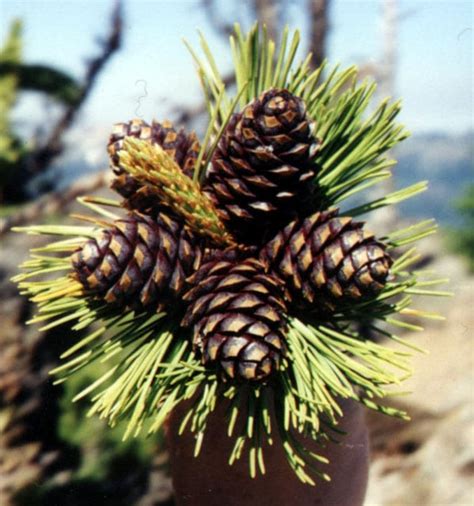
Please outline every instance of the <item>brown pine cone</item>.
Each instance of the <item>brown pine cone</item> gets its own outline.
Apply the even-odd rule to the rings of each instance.
[[[185,327],[193,327],[193,343],[196,351],[200,352],[203,364],[216,364],[229,378],[250,381],[261,381],[267,379],[279,366],[282,356],[285,352],[284,323],[285,304],[283,300],[283,289],[281,281],[266,272],[264,267],[258,260],[251,258],[240,260],[235,258],[225,259],[220,258],[204,263],[201,267],[188,281],[192,288],[184,295],[184,299],[189,305],[182,323]]]
[[[151,125],[139,119],[135,119],[127,123],[117,123],[114,127],[108,143],[108,151],[110,158],[111,168],[117,176],[110,186],[124,198],[123,204],[126,208],[150,214],[160,208],[155,195],[149,192],[147,187],[139,183],[120,166],[120,151],[123,146],[124,139],[129,136],[144,140],[148,140],[152,143],[160,145],[177,163],[188,177],[193,178],[194,166],[200,150],[200,145],[194,132],[187,135],[183,129],[176,131],[168,120],[161,123],[153,121]]]
[[[315,159],[319,144],[313,134],[313,124],[307,115],[304,102],[286,90],[270,89],[245,107],[243,111],[233,115],[219,143],[206,176],[203,187],[221,213],[230,231],[242,241],[260,241],[262,233],[269,227],[279,227],[297,216],[312,192],[312,181],[316,170]]]
[[[115,221],[111,227],[103,230],[97,239],[89,239],[72,257],[74,275],[88,291],[108,302],[137,309],[151,307],[161,311],[167,303],[178,301],[185,286],[185,280],[199,266],[201,255],[200,245],[187,226],[172,216],[163,211],[154,218],[136,213],[132,213],[126,218]]]
[[[373,234],[363,229],[363,223],[353,221],[350,217],[338,216],[338,210],[333,209],[325,212],[318,212],[303,220],[290,223],[262,248],[259,258],[281,277],[286,283],[292,298],[296,302],[304,301],[317,305],[316,309],[328,308],[334,309],[337,303],[376,295],[385,287],[392,261],[386,250],[385,245],[376,240]]]

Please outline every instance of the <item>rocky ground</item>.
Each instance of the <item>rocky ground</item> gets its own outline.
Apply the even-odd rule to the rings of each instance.
[[[438,311],[447,318],[444,322],[435,321],[426,326],[426,331],[413,337],[413,341],[428,351],[427,355],[418,354],[413,357],[414,375],[405,385],[412,393],[399,402],[411,415],[412,422],[400,422],[374,414],[368,414],[372,445],[372,461],[366,506],[471,506],[474,502],[474,278],[469,276],[459,259],[447,255],[437,259],[429,266],[450,279],[448,289],[454,293],[453,298],[423,300],[417,305],[431,311]],[[425,250],[437,251],[439,243],[432,239],[424,243]]]
[[[396,402],[411,413],[412,421],[408,423],[373,414],[368,415],[372,444],[372,461],[366,506],[435,506],[458,506],[474,504],[474,349],[472,339],[474,324],[474,277],[469,277],[461,261],[454,256],[434,256],[429,267],[452,279],[447,288],[455,293],[453,298],[420,300],[418,307],[443,313],[447,321],[431,321],[422,334],[411,336],[414,342],[429,351],[428,355],[416,354],[413,359],[414,375],[406,385],[413,393]],[[1,302],[0,349],[0,491],[4,500],[13,488],[21,488],[27,482],[38,484],[57,469],[61,460],[61,448],[57,448],[54,438],[45,438],[40,431],[36,435],[23,427],[34,418],[49,423],[45,413],[54,417],[54,401],[46,411],[36,403],[50,392],[43,367],[35,377],[35,366],[22,358],[23,348],[28,355],[30,347],[44,351],[33,332],[24,330],[23,321],[30,311],[17,297],[15,289],[8,280],[27,251],[39,239],[10,234],[0,249],[0,294]],[[145,493],[135,504],[143,506],[163,504],[170,497],[170,483],[164,471],[161,454],[152,467]],[[423,246],[427,255],[440,250],[439,240],[429,239]],[[15,416],[19,419],[23,433],[13,426]],[[42,392],[39,396],[30,396],[32,390]],[[29,367],[22,379],[17,375]],[[54,357],[48,356],[48,362],[54,362]],[[61,477],[67,482],[67,473]]]

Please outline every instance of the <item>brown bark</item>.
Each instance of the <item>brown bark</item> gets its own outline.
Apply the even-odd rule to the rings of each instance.
[[[168,425],[167,436],[170,452],[172,476],[177,506],[222,506],[242,506],[291,506],[295,505],[354,506],[362,505],[367,484],[368,466],[368,441],[363,408],[351,401],[342,401],[341,406],[345,414],[339,427],[348,434],[340,437],[340,444],[330,443],[324,448],[312,441],[303,441],[308,448],[326,456],[331,460],[329,465],[320,464],[333,480],[328,483],[316,478],[316,487],[302,484],[288,465],[281,443],[276,435],[272,446],[266,446],[264,450],[266,474],[252,480],[249,476],[248,463],[245,455],[231,467],[227,462],[234,441],[226,436],[225,403],[221,403],[211,416],[200,455],[196,460],[193,456],[195,438],[188,432],[181,436],[177,434],[179,425],[186,411],[186,405],[180,405],[172,415]]]
[[[326,39],[329,26],[328,21],[328,13],[330,0],[310,0],[310,18],[311,28],[309,44],[310,44],[310,50],[312,53],[312,59],[311,64],[313,68],[318,68],[324,60],[326,53]]]
[[[7,279],[13,272],[8,272],[3,280],[0,272],[0,319],[1,323],[0,330],[0,505],[5,506],[13,506],[17,504],[17,496],[29,487],[34,487],[60,471],[69,469],[65,450],[57,436],[57,423],[59,415],[58,401],[61,389],[52,385],[48,372],[57,362],[64,329],[38,334],[37,328],[24,329],[23,320],[29,316],[30,304],[17,296]]]
[[[275,41],[279,39],[278,34],[279,23],[278,16],[278,2],[275,0],[255,0],[254,5],[255,12],[257,20],[262,23],[266,25],[269,38]]]
[[[0,236],[8,232],[14,227],[36,222],[48,215],[62,210],[74,202],[76,198],[97,190],[107,185],[112,177],[112,173],[108,171],[102,171],[92,176],[86,176],[80,179],[64,190],[52,192],[45,195],[35,202],[24,207],[16,213],[1,219],[0,220]]]

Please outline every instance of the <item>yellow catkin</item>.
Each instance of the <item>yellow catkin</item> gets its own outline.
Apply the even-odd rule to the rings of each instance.
[[[127,137],[119,153],[121,166],[132,176],[156,195],[160,199],[183,217],[190,228],[200,235],[207,235],[218,245],[231,245],[235,242],[226,229],[211,201],[200,189],[199,184],[184,174],[178,165],[169,154],[165,152],[161,146],[138,139]]]

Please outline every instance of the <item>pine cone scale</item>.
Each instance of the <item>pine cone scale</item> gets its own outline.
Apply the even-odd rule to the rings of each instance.
[[[154,121],[151,125],[139,119],[135,119],[127,123],[119,123],[114,126],[109,140],[108,149],[112,169],[116,175],[111,187],[124,197],[123,205],[129,209],[146,213],[161,211],[162,205],[156,199],[155,194],[128,174],[120,163],[120,152],[127,137],[134,137],[161,146],[166,153],[174,159],[188,177],[193,177],[194,167],[200,151],[200,146],[195,133],[187,134],[182,130],[176,131],[171,122],[167,121],[160,123]]]
[[[262,248],[260,258],[275,272],[287,282],[289,289],[289,297],[299,305],[320,304],[315,310],[334,309],[336,301],[360,299],[364,297],[377,295],[385,286],[392,261],[386,252],[384,245],[377,241],[372,233],[362,230],[363,223],[355,222],[350,218],[337,216],[337,210],[316,213],[301,222],[295,221],[291,223]]]
[[[306,204],[306,197],[311,191],[309,184],[315,173],[316,167],[314,160],[319,144],[313,135],[311,122],[307,115],[303,101],[286,90],[271,89],[261,95],[240,112],[233,115],[219,143],[206,176],[203,189],[210,196],[232,233],[242,241],[257,242],[261,239],[262,233],[280,226],[292,220]],[[251,224],[256,234],[251,236],[246,226]]]
[[[264,266],[258,260],[250,258],[244,260],[234,259],[208,260],[188,281],[191,287],[184,297],[189,305],[182,321],[183,327],[193,327],[193,341],[195,350],[200,353],[203,363],[210,365],[215,364],[228,378],[246,381],[259,381],[265,379],[279,367],[281,353],[285,353],[282,311],[286,310],[281,283],[265,272]]]
[[[159,145],[185,172],[195,165],[199,152],[199,143],[194,135],[175,130],[170,122],[148,124],[138,119],[115,126],[108,145],[111,161],[116,177],[112,187],[124,197],[123,206],[143,212],[148,218],[119,221],[96,241],[86,245],[74,258],[76,275],[87,288],[110,302],[146,308],[154,304],[159,310],[178,297],[187,306],[181,324],[192,329],[194,350],[200,355],[204,364],[216,367],[227,377],[245,381],[265,380],[276,370],[286,351],[283,316],[287,310],[287,302],[300,308],[317,305],[316,311],[333,311],[339,302],[377,295],[385,286],[392,261],[381,244],[359,223],[338,214],[336,209],[311,214],[306,197],[311,194],[314,177],[318,168],[314,161],[321,143],[314,135],[315,125],[307,113],[303,100],[282,89],[270,89],[263,93],[240,111],[232,115],[218,143],[203,182],[203,191],[212,201],[218,213],[240,245],[232,250],[205,250],[206,260],[201,264],[201,250],[175,213],[156,200],[156,195],[149,187],[130,176],[120,165],[120,152],[128,135]]]
[[[132,214],[126,219],[118,220],[108,229],[103,231],[97,240],[90,240],[71,257],[76,277],[86,289],[99,296],[103,296],[105,301],[138,308],[155,305],[157,310],[162,308],[164,303],[178,299],[185,285],[185,280],[200,262],[200,246],[186,226],[162,212],[155,219],[136,213]]]

